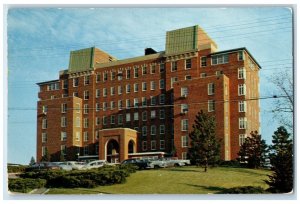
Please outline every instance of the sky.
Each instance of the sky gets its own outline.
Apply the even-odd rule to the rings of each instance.
[[[123,59],[143,55],[145,47],[151,47],[159,52],[165,50],[165,32],[171,30],[196,25],[202,27],[217,44],[219,51],[237,48],[246,47],[262,67],[260,74],[260,97],[272,96],[278,93],[274,86],[270,81],[270,77],[283,71],[293,72],[292,64],[293,60],[292,17],[292,9],[285,7],[213,7],[207,8],[201,7],[193,8],[49,8],[9,8],[7,18],[8,70],[8,112],[7,121],[8,125],[7,134],[7,162],[14,163],[28,164],[32,156],[36,156],[36,111],[39,90],[36,82],[58,79],[59,71],[68,68],[70,51],[95,46],[109,53],[119,59]],[[280,124],[275,120],[272,111],[272,105],[276,99],[260,100],[261,112],[261,135],[270,145],[273,133]]]

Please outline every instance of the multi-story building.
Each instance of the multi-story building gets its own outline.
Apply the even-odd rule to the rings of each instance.
[[[221,140],[221,155],[224,160],[236,159],[240,146],[248,133],[260,129],[259,114],[259,65],[246,48],[218,51],[216,44],[198,25],[167,32],[165,51],[157,52],[150,48],[145,49],[145,55],[133,58],[119,60],[95,47],[75,51],[71,51],[68,70],[60,71],[58,80],[37,83],[40,87],[37,117],[37,160],[41,160],[42,156],[48,152],[52,160],[59,160],[61,154],[65,155],[66,159],[71,160],[82,158],[95,158],[106,159],[110,161],[122,160],[131,155],[151,154],[151,152],[163,152],[176,155],[180,158],[186,158],[189,141],[188,133],[192,130],[192,125],[198,112],[202,110],[215,116],[217,137]]]

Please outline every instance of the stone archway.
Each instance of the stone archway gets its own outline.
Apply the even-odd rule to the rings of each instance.
[[[106,160],[111,163],[117,163],[119,162],[119,158],[120,148],[118,141],[114,140],[116,139],[111,139],[109,140],[108,140],[105,146],[106,152]]]
[[[137,152],[136,151],[136,145],[134,141],[132,140],[131,139],[128,143],[128,154],[133,153]]]

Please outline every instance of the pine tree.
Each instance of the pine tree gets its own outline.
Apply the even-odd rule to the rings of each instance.
[[[273,171],[272,175],[269,175],[269,180],[264,181],[269,185],[269,191],[275,193],[287,193],[293,191],[293,144],[291,138],[290,140],[290,135],[285,128],[281,125],[274,133],[272,143],[273,143],[270,147],[271,152],[270,155],[271,170]]]
[[[261,139],[261,135],[259,135],[257,131],[251,131],[250,136],[246,138],[244,143],[242,145],[238,154],[240,157],[239,159],[241,163],[245,163],[248,168],[256,168],[263,167],[266,161],[266,159],[268,151],[267,147],[268,147],[265,141]]]
[[[29,165],[31,165],[35,164],[35,160],[33,156],[32,155]]]
[[[209,165],[215,165],[219,161],[220,157],[220,145],[216,138],[215,129],[216,125],[215,124],[215,118],[205,113],[201,110],[196,116],[195,122],[193,126],[193,131],[189,135],[191,141],[189,151],[189,156],[193,163],[200,165],[200,164],[204,165],[204,171],[206,172]]]

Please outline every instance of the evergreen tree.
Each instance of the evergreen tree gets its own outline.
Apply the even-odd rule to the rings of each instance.
[[[215,118],[205,113],[201,110],[196,116],[195,122],[193,126],[193,131],[189,135],[191,141],[189,151],[189,156],[193,163],[200,165],[200,164],[204,165],[204,171],[206,172],[209,165],[215,165],[219,161],[220,157],[220,145],[216,138],[215,129],[216,125],[215,124]]]
[[[240,157],[239,159],[241,163],[245,163],[248,168],[256,168],[263,167],[266,161],[266,159],[268,151],[267,147],[268,147],[265,141],[261,139],[261,135],[259,135],[257,131],[251,131],[250,136],[246,138],[244,143],[242,145],[238,154]]]
[[[287,193],[293,191],[293,144],[291,138],[290,140],[290,135],[285,128],[281,125],[274,133],[272,143],[273,143],[270,147],[271,152],[270,155],[270,162],[272,166],[271,169],[273,171],[273,175],[269,175],[269,180],[264,181],[269,185],[269,191],[275,193]]]
[[[33,156],[32,155],[29,165],[31,165],[35,164],[35,160]]]

